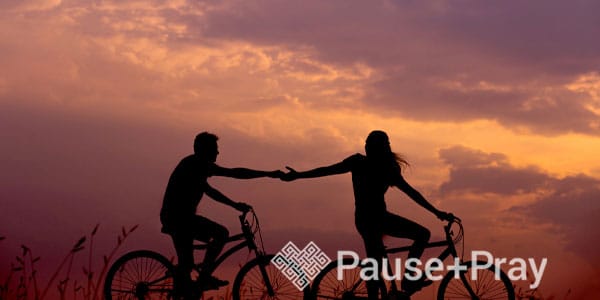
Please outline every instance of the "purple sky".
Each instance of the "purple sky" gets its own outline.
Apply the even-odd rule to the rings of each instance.
[[[600,206],[600,134],[600,3],[593,1],[192,1],[112,1],[10,0],[0,2],[0,237],[0,280],[23,243],[42,256],[41,273],[48,273],[75,241],[101,222],[96,252],[109,251],[121,226],[141,225],[119,253],[143,247],[172,254],[169,238],[159,233],[158,211],[169,174],[180,159],[191,152],[194,134],[207,129],[221,136],[219,164],[270,170],[290,165],[302,170],[339,161],[363,149],[364,139],[373,128],[387,130],[394,150],[404,154],[412,165],[404,176],[438,208],[454,212],[465,220],[468,249],[486,249],[508,257],[548,257],[550,262],[539,292],[560,298],[571,289],[570,299],[589,299],[600,296],[599,224]],[[290,183],[264,179],[244,181],[212,177],[209,182],[234,199],[252,204],[260,217],[269,251],[274,252],[291,239],[299,244],[314,240],[332,255],[340,248],[363,249],[353,224],[353,200],[349,174],[334,177]],[[389,210],[427,225],[436,237],[442,234],[440,222],[396,190],[387,194]],[[205,198],[199,208],[203,214],[236,229],[236,212]]]

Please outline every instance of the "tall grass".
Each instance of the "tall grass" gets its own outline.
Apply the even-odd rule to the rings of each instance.
[[[571,294],[571,288],[566,292],[562,298],[558,298],[554,295],[545,297],[542,292],[539,288],[531,289],[524,289],[513,284],[513,287],[515,291],[515,296],[516,300],[567,300]],[[529,284],[533,284],[533,277],[531,273],[527,272],[527,278],[530,278]]]
[[[138,225],[128,228],[122,227],[121,231],[117,237],[117,243],[108,254],[102,256],[100,272],[94,272],[94,240],[99,228],[98,223],[89,234],[78,239],[60,262],[45,284],[41,286],[38,280],[38,274],[37,263],[41,260],[41,256],[36,256],[29,247],[21,244],[21,252],[11,264],[5,278],[0,278],[0,300],[43,300],[49,297],[51,289],[55,288],[61,300],[70,299],[98,300],[102,295],[101,290],[103,280],[113,258],[126,239],[137,229]],[[86,248],[86,241],[88,250],[86,263],[82,268],[84,279],[83,283],[73,279],[74,258]],[[0,241],[5,240],[5,236],[1,236]]]

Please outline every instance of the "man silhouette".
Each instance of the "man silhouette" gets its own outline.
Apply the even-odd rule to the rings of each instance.
[[[208,184],[207,179],[212,176],[223,176],[241,179],[247,179],[263,177],[280,178],[283,172],[278,170],[274,171],[261,171],[243,168],[225,168],[215,164],[218,153],[217,135],[206,132],[202,132],[196,136],[194,143],[194,154],[184,157],[171,174],[166,190],[160,215],[161,222],[163,226],[162,232],[169,234],[172,238],[178,259],[175,282],[182,284],[176,288],[184,293],[186,298],[193,293],[190,275],[194,265],[193,248],[193,240],[199,240],[209,243],[207,248],[198,281],[206,289],[215,289],[228,284],[228,282],[214,277],[210,274],[214,271],[214,262],[223,248],[229,235],[228,230],[223,226],[202,216],[196,214],[196,208],[204,194],[217,201],[230,206],[240,211],[247,211],[252,207],[242,202],[235,202]]]

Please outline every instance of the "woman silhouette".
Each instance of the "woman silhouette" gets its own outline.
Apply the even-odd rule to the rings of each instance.
[[[398,155],[392,152],[387,134],[382,131],[372,131],[367,137],[365,146],[366,156],[358,153],[353,155],[338,163],[329,166],[321,167],[303,172],[299,172],[287,166],[289,171],[281,180],[290,181],[301,178],[312,178],[351,172],[355,201],[355,226],[363,239],[367,256],[381,262],[384,255],[385,248],[382,239],[383,235],[414,240],[407,258],[420,258],[430,237],[430,230],[410,220],[387,211],[384,195],[390,186],[395,186],[401,190],[417,203],[443,220],[448,220],[452,218],[451,214],[438,210],[432,205],[416,190],[405,181],[401,174],[402,167],[408,166],[408,162]],[[405,279],[402,282],[402,289],[409,295],[432,282],[421,280],[412,282]],[[369,299],[377,299],[378,289],[378,284],[372,281],[367,283]]]

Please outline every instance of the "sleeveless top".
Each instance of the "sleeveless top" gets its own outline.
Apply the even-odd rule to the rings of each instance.
[[[388,167],[376,163],[369,159],[364,155],[357,153],[342,161],[351,172],[355,202],[355,223],[359,231],[378,228],[387,210],[384,195],[389,187],[395,180],[393,176],[401,176],[399,171],[395,172]]]

